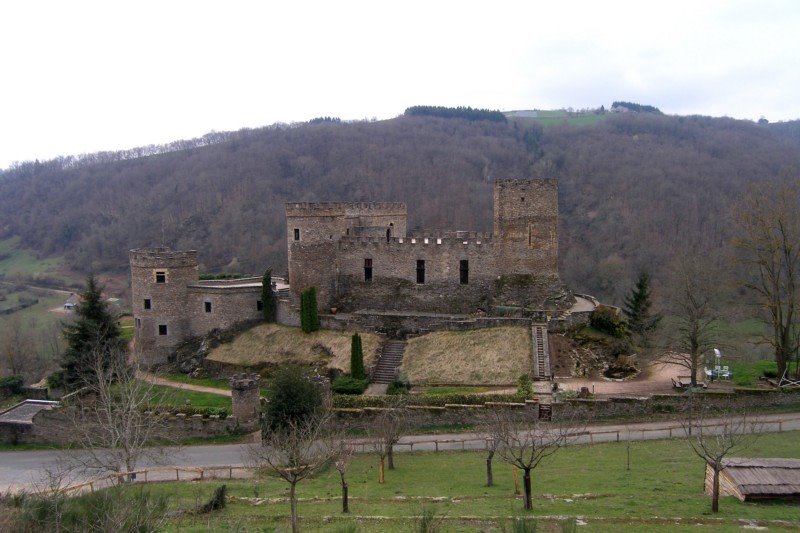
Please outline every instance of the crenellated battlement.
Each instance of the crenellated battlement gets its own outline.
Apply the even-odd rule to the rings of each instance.
[[[230,379],[232,390],[243,391],[254,389],[258,389],[260,384],[260,376],[254,373],[252,374],[245,373],[241,374],[235,374]]]
[[[472,235],[457,237],[453,236],[431,237],[426,236],[402,237],[401,238],[393,237],[387,241],[386,238],[370,236],[344,236],[339,239],[340,245],[343,249],[360,246],[368,246],[375,245],[387,248],[396,248],[416,246],[464,246],[475,245],[480,246],[493,244],[492,233],[470,232]]]
[[[166,268],[189,267],[198,265],[197,251],[193,250],[183,251],[176,251],[169,248],[159,247],[154,248],[131,249],[129,252],[130,263],[132,267],[151,268]]]

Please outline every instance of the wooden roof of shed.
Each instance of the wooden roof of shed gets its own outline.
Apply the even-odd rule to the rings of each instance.
[[[730,458],[723,461],[725,475],[738,486],[743,495],[748,496],[785,495],[800,495],[800,460],[779,458],[769,459]]]

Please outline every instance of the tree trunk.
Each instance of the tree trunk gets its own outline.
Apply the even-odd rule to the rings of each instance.
[[[291,483],[290,488],[291,519],[292,531],[294,533],[299,533],[300,530],[299,525],[299,520],[297,510],[297,504],[295,488],[296,483]]]
[[[385,480],[384,473],[384,457],[381,457],[380,459],[379,472],[379,476],[378,480],[379,484],[383,484]]]
[[[343,475],[341,475],[342,499],[342,513],[349,513],[348,489],[348,485]]]
[[[525,510],[532,510],[531,485],[530,469],[526,468],[524,471],[523,481],[524,489],[524,506]]]
[[[713,474],[712,491],[712,512],[717,513],[719,510],[719,471],[715,465]]]
[[[391,471],[392,470],[396,467],[394,467],[393,456],[393,447],[394,446],[390,445],[388,447],[388,451],[387,455],[388,459],[388,467]]]
[[[486,459],[487,486],[489,487],[493,486],[493,477],[492,464],[493,456],[495,452],[492,449],[489,453]]]

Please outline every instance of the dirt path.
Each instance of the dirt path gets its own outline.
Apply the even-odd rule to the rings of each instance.
[[[173,388],[220,395],[231,397],[232,394],[230,390],[214,388],[186,383],[182,383],[171,381],[153,374],[141,371],[137,371],[137,378],[154,384]]]

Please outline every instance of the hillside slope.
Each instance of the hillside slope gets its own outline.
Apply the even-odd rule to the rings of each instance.
[[[257,273],[270,264],[280,273],[286,266],[284,203],[290,201],[403,201],[408,204],[410,227],[491,230],[491,183],[494,178],[545,175],[560,178],[562,273],[571,287],[614,300],[640,267],[651,269],[656,279],[679,248],[719,254],[730,237],[729,206],[752,183],[795,175],[800,167],[800,140],[792,128],[769,127],[728,119],[627,114],[611,116],[586,126],[542,125],[523,119],[501,123],[407,116],[381,122],[321,123],[259,129],[221,137],[221,142],[121,161],[113,154],[80,162],[70,159],[24,164],[0,173],[0,238],[19,236],[22,243],[44,255],[63,254],[74,269],[125,271],[128,248],[165,244],[175,248],[198,248],[204,270],[230,270]]]

